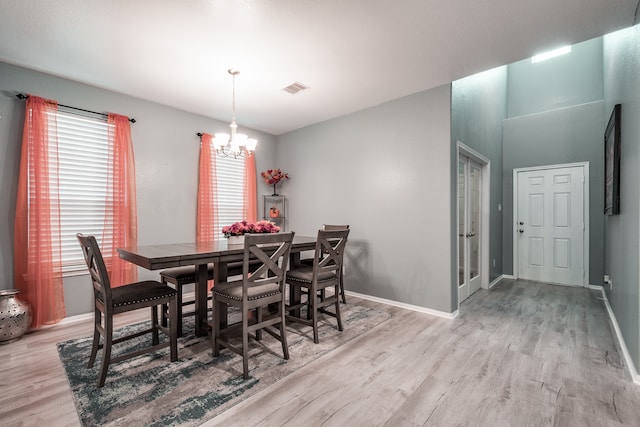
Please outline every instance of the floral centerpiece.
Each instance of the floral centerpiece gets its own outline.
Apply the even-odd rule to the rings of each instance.
[[[276,233],[280,231],[280,227],[268,220],[262,220],[255,222],[251,222],[244,220],[221,228],[225,238],[229,238],[229,244],[238,244],[243,243],[242,235],[249,233]]]
[[[289,179],[289,175],[281,170],[282,169],[276,168],[278,169],[269,169],[260,173],[264,181],[268,185],[273,185],[273,196],[277,196],[276,186],[280,181],[284,180]]]

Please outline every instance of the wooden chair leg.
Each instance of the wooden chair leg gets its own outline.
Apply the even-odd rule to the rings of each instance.
[[[178,311],[177,297],[172,299],[169,305],[170,339],[170,352],[171,362],[177,361],[178,357],[177,343],[178,333]]]
[[[340,300],[336,299],[336,319],[338,322],[338,329],[339,331],[343,331],[345,329],[342,329],[342,317],[340,313]]]
[[[340,302],[337,294],[339,291],[338,287],[336,286],[335,290],[336,294],[336,300],[335,305],[336,317],[339,331],[343,331],[343,327],[341,317],[340,306]]]
[[[167,327],[168,325],[169,309],[167,304],[162,304],[161,311],[161,324],[163,327]]]
[[[99,347],[100,337],[99,326],[101,325],[101,321],[102,314],[96,307],[95,311],[94,330],[94,334],[92,344],[92,348],[89,360],[87,367],[91,369],[94,365],[97,353]]]
[[[263,323],[262,322],[263,316],[261,307],[257,307],[255,311],[256,320],[257,324]],[[262,329],[257,329],[255,332],[256,341],[261,341],[262,339]]]
[[[284,299],[279,305],[281,317],[281,321],[279,325],[280,331],[280,337],[282,345],[283,351],[283,356],[285,360],[289,360],[289,355],[287,339],[286,335],[285,316],[285,304]]]
[[[176,315],[177,313],[176,322],[178,334],[178,338],[183,336],[183,318],[182,309],[183,305],[182,286],[176,284],[175,288],[177,292],[177,306]]]
[[[243,379],[249,379],[248,368],[248,316],[246,312],[243,312],[242,338],[243,340],[242,348],[243,366]]]
[[[222,303],[221,303],[214,298],[213,301],[214,308],[213,313],[213,320],[214,326],[212,332],[212,352],[214,357],[219,356],[220,350],[220,345],[218,341],[220,337],[220,332],[221,328],[220,321],[218,313],[220,313]]]
[[[317,292],[313,291],[315,292],[310,292],[310,295],[313,294],[313,298],[311,299],[309,308],[312,312],[313,336],[314,334],[314,343],[319,343],[318,325],[318,314],[317,303],[318,301],[317,296]]]
[[[159,344],[158,321],[158,307],[159,306],[155,305],[151,307],[151,317],[152,339],[152,345],[157,345]]]
[[[172,287],[177,290],[177,315],[178,313],[177,319],[178,337],[183,337],[183,330],[182,323],[183,325],[182,312],[183,302],[182,289],[181,285],[176,284]],[[169,319],[170,315],[167,304],[162,304],[162,326],[167,327],[167,320]],[[168,285],[168,283],[165,279],[161,279],[163,284]]]
[[[342,299],[342,303],[345,304],[346,304],[345,290],[344,287],[344,275],[342,269],[340,272],[340,294]]]
[[[101,367],[97,385],[100,389],[104,384],[106,379],[109,363],[110,365],[110,359],[112,343],[113,331],[113,319],[109,316],[105,316],[105,333],[103,351],[102,365]]]

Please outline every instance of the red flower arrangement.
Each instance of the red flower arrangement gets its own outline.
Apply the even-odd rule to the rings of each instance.
[[[222,228],[222,232],[226,238],[233,236],[240,236],[249,233],[276,233],[280,231],[280,228],[274,223],[266,220],[262,220],[255,222],[249,222],[245,220],[243,221],[237,222]]]
[[[282,180],[290,179],[289,178],[288,174],[284,172],[280,168],[276,169],[270,169],[266,171],[261,172],[261,175],[264,181],[267,185],[273,185],[278,184]]]
[[[276,185],[282,180],[289,179],[289,175],[281,170],[282,169],[276,168],[278,169],[269,169],[260,173],[264,181],[268,185],[273,185],[273,196],[277,196]]]

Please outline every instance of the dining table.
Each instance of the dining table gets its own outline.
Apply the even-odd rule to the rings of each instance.
[[[195,299],[195,336],[205,336],[210,332],[207,320],[208,265],[213,263],[214,271],[213,283],[221,283],[227,280],[228,263],[243,261],[244,251],[244,244],[229,244],[227,239],[207,242],[172,243],[168,244],[144,245],[117,248],[118,255],[122,259],[149,270],[157,270],[175,267],[192,265],[196,266]],[[290,253],[290,265],[298,264],[300,260],[300,253],[306,251],[314,251],[316,242],[316,237],[294,235]]]

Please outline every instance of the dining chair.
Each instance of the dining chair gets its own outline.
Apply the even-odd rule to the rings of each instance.
[[[318,314],[321,313],[336,317],[338,330],[343,331],[340,309],[339,292],[342,277],[340,273],[342,269],[343,257],[350,229],[343,228],[336,230],[319,230],[317,238],[312,266],[302,264],[292,267],[287,273],[286,282],[289,286],[289,291],[295,297],[291,300],[297,299],[296,295],[301,295],[306,292],[306,301],[296,301],[285,308],[288,313],[285,319],[313,326],[314,343],[319,343],[318,330]],[[335,288],[332,295],[325,294],[324,290],[331,287]],[[304,306],[307,310],[307,316],[297,315]],[[335,307],[335,312],[330,312],[326,308],[332,305]]]
[[[112,288],[107,269],[98,244],[94,236],[77,233],[77,238],[82,248],[83,255],[90,274],[94,291],[94,310],[95,314],[93,342],[88,365],[88,369],[93,367],[99,349],[103,348],[102,361],[97,386],[102,387],[105,382],[109,365],[144,354],[156,351],[166,347],[170,347],[170,358],[171,362],[177,361],[177,291],[157,281],[147,280]],[[151,324],[150,328],[113,339],[113,315],[149,307],[151,308]],[[151,333],[151,346],[132,351],[115,357],[111,357],[112,345],[148,334]],[[169,328],[164,327],[158,323],[158,305],[169,304]],[[160,343],[158,332],[162,332],[169,337],[168,341]],[[99,343],[103,337],[103,344]]]
[[[172,285],[176,291],[177,295],[177,324],[178,336],[183,336],[183,317],[196,314],[193,312],[184,312],[182,307],[195,304],[194,300],[183,301],[183,286],[196,283],[196,265],[190,265],[166,269],[160,272],[160,278],[162,283],[166,285]],[[162,325],[167,327],[169,314],[168,306],[163,303],[162,310]],[[208,280],[213,280],[213,264],[208,264]]]
[[[344,225],[340,225],[324,224],[323,226],[323,230],[338,230],[349,229],[349,224]],[[346,304],[346,299],[344,287],[344,277],[343,270],[340,270],[340,276],[341,274],[340,283],[340,293],[343,304]],[[311,266],[314,260],[313,258],[301,259],[300,262],[301,264]]]
[[[251,332],[256,334],[250,337],[259,342],[262,338],[261,330],[265,331],[281,342],[284,360],[289,359],[285,322],[285,279],[294,232],[286,233],[245,234],[242,277],[238,280],[216,283],[212,289],[214,313],[213,317],[212,348],[214,357],[219,356],[221,346],[241,355],[243,359],[243,378],[248,379],[248,345]],[[242,321],[222,328],[226,322],[227,306],[234,306],[240,309]],[[240,346],[233,342],[233,334],[240,329],[242,342]],[[259,262],[260,266],[251,273],[251,262]]]
[[[185,301],[183,298],[183,287],[186,285],[195,284],[196,280],[196,266],[190,265],[166,269],[160,272],[160,279],[163,284],[171,285],[177,290],[178,308],[178,335],[180,338],[183,334],[183,318],[194,315],[196,311],[191,311],[185,312],[183,308],[187,306],[196,304],[194,300]],[[234,276],[242,274],[242,262],[234,262],[228,264],[227,271],[227,276]],[[167,327],[168,319],[168,308],[165,303],[162,307],[162,325]],[[214,276],[214,271],[213,264],[208,264],[208,280],[213,280]],[[256,263],[252,263],[251,268],[257,268]],[[210,294],[208,300],[212,299]]]

